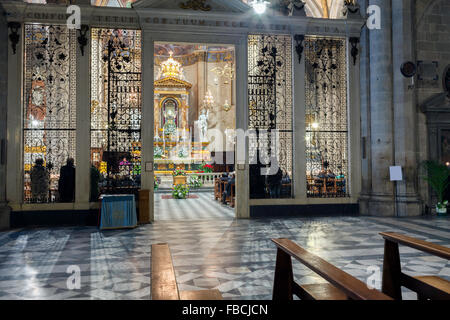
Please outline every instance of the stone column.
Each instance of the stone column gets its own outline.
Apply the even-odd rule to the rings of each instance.
[[[0,118],[0,230],[3,229],[9,228],[10,224],[9,220],[10,216],[10,211],[6,201],[6,150],[7,152],[6,143],[7,135],[6,128],[7,124],[6,120],[7,108],[7,90],[8,68],[8,49],[9,45],[7,23],[4,17],[4,11],[0,5],[0,41],[4,44],[0,49],[0,61],[3,61],[0,65],[0,114],[2,115]]]
[[[22,129],[23,125],[22,108],[22,98],[23,54],[23,45],[24,25],[22,24],[19,31],[20,38],[16,48],[16,53],[14,54],[9,41],[7,43],[8,56],[7,61],[8,70],[7,111],[7,165],[6,176],[7,182],[6,197],[9,205],[13,208],[18,207],[22,204],[23,196],[23,154],[22,150],[23,142],[23,134]]]
[[[246,131],[248,128],[248,94],[247,90],[248,86],[248,55],[247,36],[240,38],[239,44],[236,47],[236,122],[236,129]],[[249,197],[249,181],[248,146],[247,139],[245,139],[244,145],[239,147],[236,151],[236,204],[235,208],[236,212],[236,217],[242,219],[250,218]],[[245,161],[242,161],[242,149],[245,154]]]
[[[154,193],[154,172],[153,170],[154,154],[154,89],[153,85],[154,79],[154,40],[151,36],[151,32],[144,29],[142,33],[142,102],[141,136],[142,141],[141,166],[141,190],[149,190],[151,198],[149,208],[150,212],[149,214],[151,223],[154,221],[154,198],[152,197]]]
[[[411,0],[396,0],[392,2],[392,8],[393,38],[393,85],[394,93],[393,97],[395,130],[394,133],[394,145],[395,165],[402,166],[403,170],[403,181],[397,182],[396,199],[398,216],[417,216],[421,214],[422,208],[421,202],[418,195],[417,186],[418,159],[417,154],[418,137],[416,104],[414,90],[411,86],[411,79],[403,76],[400,71],[402,63],[409,61],[416,61],[415,56],[415,51],[413,47],[414,39],[414,29],[413,22],[415,1]]]
[[[369,30],[368,28],[364,28],[361,33],[360,44],[360,95],[361,117],[361,182],[360,207],[360,212],[364,214],[368,214],[368,202],[370,195],[372,179],[371,160],[371,152],[370,143],[371,139],[370,96],[370,47]],[[359,3],[360,7],[360,11],[363,16],[367,10],[369,0],[360,0]]]
[[[90,38],[90,30],[85,34],[88,39],[88,44],[84,48],[84,57],[81,53],[80,47],[77,43],[77,94],[77,109],[76,132],[76,170],[75,209],[84,210],[89,210],[90,184],[90,152],[91,138],[90,133],[91,125],[90,120],[91,112],[90,83],[91,85],[90,72],[90,57],[91,53]],[[79,35],[77,31],[77,36]]]
[[[294,194],[295,199],[303,201],[306,201],[307,197],[306,172],[306,138],[305,140],[306,133],[305,112],[306,108],[305,91],[305,53],[303,53],[301,61],[299,61],[299,55],[294,51],[293,63],[294,77],[294,113],[293,117],[294,123],[294,145],[293,160],[294,164],[293,172]],[[294,46],[296,45],[294,40]]]
[[[393,103],[392,44],[392,18],[391,14],[392,0],[370,0],[369,4],[378,6],[381,10],[381,29],[369,30],[370,70],[370,141],[367,141],[371,148],[371,186],[368,199],[366,206],[361,207],[367,211],[360,213],[381,216],[395,216],[394,189],[394,183],[390,181],[390,176],[389,167],[394,164]]]

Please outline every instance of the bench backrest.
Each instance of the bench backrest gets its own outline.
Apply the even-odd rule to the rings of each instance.
[[[363,282],[338,268],[317,256],[307,251],[288,239],[272,239],[278,248],[297,260],[316,273],[340,290],[346,294],[349,298],[357,300],[393,300],[390,297],[375,289],[371,289]]]
[[[176,281],[175,271],[174,270],[170,250],[168,244],[152,244],[151,261],[151,292],[153,300],[179,300],[180,297]]]
[[[404,235],[396,233],[390,232],[384,232],[379,234],[386,240],[413,248],[445,259],[450,260],[450,248],[442,246],[422,240],[421,240]]]

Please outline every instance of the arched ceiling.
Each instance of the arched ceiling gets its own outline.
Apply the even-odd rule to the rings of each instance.
[[[339,19],[343,18],[343,14],[344,0],[302,0],[306,4],[305,8],[307,16],[318,18],[322,18]],[[91,0],[92,5],[100,6],[123,7],[131,7],[131,4],[138,0]],[[46,0],[24,0],[25,2],[34,3],[46,3]],[[277,2],[282,1],[287,2],[290,0],[270,0],[270,2]],[[251,2],[248,0],[240,0],[246,3]]]

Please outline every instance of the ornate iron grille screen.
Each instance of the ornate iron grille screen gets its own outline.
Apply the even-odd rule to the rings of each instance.
[[[70,30],[64,26],[58,26],[34,24],[25,26],[24,69],[24,109],[23,114],[24,164],[24,203],[58,201],[58,183],[60,176],[60,169],[69,157],[75,158],[76,134],[76,34],[74,30]],[[42,159],[44,168],[34,165],[37,159]]]
[[[101,175],[100,184],[102,193],[126,193],[135,192],[140,186],[141,162],[141,32],[137,30],[92,29],[91,94],[92,99],[91,112],[91,162],[99,171]]]
[[[305,88],[306,94],[306,149],[307,191],[308,197],[348,197],[348,118],[347,95],[347,68],[346,45],[345,39],[338,39],[311,37],[306,37],[305,44],[306,78]]]
[[[250,177],[250,188],[251,198],[258,198],[271,197],[275,198],[286,197],[292,197],[293,150],[292,93],[292,40],[290,36],[280,35],[250,35],[248,39],[248,85],[249,107],[249,128],[256,132],[257,140],[250,138],[250,159],[259,157],[258,164],[252,166]],[[277,155],[278,164],[283,174],[281,191],[277,187],[280,175],[261,176],[260,169],[264,164],[269,163],[271,154]],[[274,146],[274,136],[277,140]],[[266,130],[268,134],[261,134]],[[264,148],[267,152],[261,152]]]

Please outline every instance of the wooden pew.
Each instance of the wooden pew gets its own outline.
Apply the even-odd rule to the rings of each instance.
[[[152,300],[222,300],[222,296],[219,290],[215,289],[211,290],[187,291],[183,291],[179,292],[177,284],[170,251],[168,244],[153,244],[151,252],[151,292]]]
[[[233,207],[233,199],[235,196],[235,183],[232,183],[230,193],[231,194],[227,196],[225,200],[229,205]],[[224,188],[224,192],[226,191],[226,187],[227,183],[225,183]]]
[[[390,297],[374,289],[369,289],[367,284],[354,277],[315,255],[307,251],[288,239],[272,239],[278,248],[277,254],[273,294],[273,300],[293,300],[294,294],[303,300],[392,300]],[[329,283],[321,284],[299,285],[294,281],[293,274],[291,256],[319,275],[324,279]]]
[[[425,300],[429,299],[436,300],[450,300],[450,282],[442,278],[435,276],[419,276],[413,277],[406,274],[401,271],[400,257],[399,252],[399,244],[400,244],[449,260],[450,258],[450,248],[445,247],[397,233],[386,232],[380,234],[385,240],[383,268],[382,291],[386,294],[397,300],[402,300],[401,286],[403,286],[417,293],[420,300]]]
[[[221,199],[220,188],[220,178],[216,178],[215,180],[214,187],[214,198],[215,200],[219,200]]]
[[[215,190],[214,194],[215,194],[214,198],[220,202],[222,199],[223,192],[225,191],[225,187],[227,183],[227,181],[220,178],[216,178],[215,183]]]

